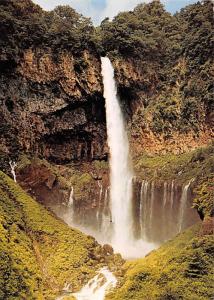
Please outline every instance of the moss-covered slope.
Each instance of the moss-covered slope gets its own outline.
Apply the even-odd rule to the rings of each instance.
[[[164,245],[159,249],[153,252],[145,258],[125,264],[126,273],[119,289],[108,296],[108,300],[141,300],[145,299],[149,300],[162,299],[162,300],[171,299],[199,300],[211,299],[214,293],[213,286],[214,281],[213,270],[213,259],[214,251],[212,235],[203,235],[201,229],[200,223],[189,229]]]
[[[0,299],[54,299],[56,294],[63,288],[65,283],[70,283],[73,291],[78,290],[94,273],[97,268],[106,263],[106,259],[103,250],[92,237],[89,237],[76,230],[67,227],[64,223],[57,219],[29,196],[17,185],[8,177],[4,173],[0,172],[0,274]],[[108,258],[109,262],[113,256]]]

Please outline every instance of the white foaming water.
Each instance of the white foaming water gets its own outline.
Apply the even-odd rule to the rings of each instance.
[[[74,189],[72,186],[71,189],[69,199],[68,205],[69,207],[73,207],[74,199]]]
[[[170,207],[172,211],[174,199],[174,180],[172,180],[171,186],[171,190],[170,203]]]
[[[150,231],[152,231],[153,214],[154,213],[153,211],[154,207],[155,193],[154,195],[155,189],[155,184],[156,183],[152,182],[151,187],[151,199],[150,214]]]
[[[114,70],[110,60],[106,57],[102,58],[102,72],[104,88],[104,97],[106,101],[106,114],[107,126],[108,144],[110,152],[110,196],[112,220],[112,230],[113,230],[111,243],[116,251],[121,253],[125,257],[137,257],[145,254],[145,249],[154,249],[154,245],[148,244],[142,241],[135,241],[133,234],[132,196],[132,182],[133,176],[129,153],[129,145],[127,133],[125,127],[122,113],[117,95],[117,89],[114,77]]]
[[[96,276],[92,279],[82,288],[80,292],[72,294],[77,300],[104,300],[106,293],[111,289],[116,287],[117,281],[116,277],[108,270],[109,269],[105,267],[100,270]]]
[[[186,185],[185,185],[183,189],[181,198],[180,202],[179,217],[179,221],[178,228],[179,234],[182,230],[184,221],[184,215],[187,203],[188,197],[189,188],[192,181],[192,180]]]
[[[11,170],[11,172],[13,176],[14,182],[17,182],[16,177],[15,169],[17,165],[15,162],[10,161],[9,163]]]
[[[167,201],[167,186],[168,188],[167,182],[164,182],[164,188],[163,203],[163,210],[165,208]]]
[[[70,192],[69,198],[67,204],[67,208],[66,213],[63,214],[63,220],[70,226],[72,225],[74,212],[74,189],[72,185]]]

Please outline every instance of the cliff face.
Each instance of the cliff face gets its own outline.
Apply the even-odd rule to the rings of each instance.
[[[159,67],[153,63],[149,62],[144,62],[133,59],[115,58],[114,62],[116,77],[118,84],[119,93],[127,116],[128,126],[130,133],[130,140],[132,144],[133,153],[137,156],[143,152],[150,154],[162,154],[171,153],[178,154],[188,152],[197,148],[208,145],[212,140],[214,136],[213,130],[214,120],[212,110],[207,110],[206,106],[198,101],[195,108],[190,96],[184,97],[185,89],[195,89],[197,83],[206,86],[206,82],[201,80],[200,75],[196,74],[189,76],[187,64],[184,59],[175,64],[169,77],[163,80],[161,79]],[[210,76],[213,72],[213,65],[210,63]],[[194,81],[194,87],[191,86]]]
[[[16,160],[19,153],[28,153],[34,156],[39,156],[51,161],[62,164],[72,161],[88,161],[106,159],[106,151],[105,147],[106,137],[104,101],[102,94],[102,84],[100,60],[94,38],[94,28],[90,20],[80,15],[69,7],[60,7],[51,12],[46,12],[29,0],[23,0],[19,2],[12,0],[0,2],[0,65],[1,73],[0,84],[1,88],[0,95],[1,106],[0,113],[1,128],[0,151],[1,164],[5,170],[7,166],[3,163],[9,156]]]
[[[106,155],[105,150],[106,131],[105,126],[105,119],[104,100],[102,96],[102,87],[100,71],[100,62],[96,54],[92,54],[88,51],[84,51],[81,57],[75,57],[70,53],[66,51],[57,53],[57,57],[54,57],[54,53],[49,49],[31,48],[25,51],[20,63],[14,68],[8,69],[1,75],[1,121],[4,125],[2,130],[1,143],[4,152],[11,154],[15,147],[21,151],[32,153],[46,158],[59,163],[66,162],[73,160],[83,160],[104,159]]]

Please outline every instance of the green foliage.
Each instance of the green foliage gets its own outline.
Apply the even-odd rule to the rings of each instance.
[[[203,148],[198,149],[191,152],[178,155],[173,154],[169,154],[158,156],[148,156],[147,154],[143,154],[135,160],[135,168],[138,175],[143,178],[170,180],[174,179],[182,182],[186,182],[194,178],[196,182],[202,181],[203,182],[207,180],[207,176],[211,176],[214,172],[214,145],[210,145],[210,146]]]
[[[96,52],[96,45],[95,30],[90,19],[84,17],[68,6],[59,6],[50,12],[46,12],[29,0],[15,1],[16,0],[0,1],[0,57],[2,61],[13,61],[17,62],[21,57],[24,49],[27,49],[31,47],[51,47],[55,51],[66,49],[77,54],[85,49],[91,48]]]
[[[214,209],[213,205],[214,193],[214,169],[212,173],[211,173],[206,177],[200,180],[198,185],[195,190],[196,198],[195,196],[194,202],[194,206],[198,211],[202,218],[209,216],[214,216]]]
[[[1,171],[0,176],[0,268],[1,272],[0,283],[0,299],[55,299],[56,294],[60,291],[68,280],[71,284],[73,290],[79,290],[82,285],[91,277],[99,266],[95,253],[101,253],[101,248],[92,237],[88,237],[77,230],[73,230],[67,226],[48,212],[39,204],[30,197],[17,185]]]
[[[203,3],[198,2],[183,9],[173,16],[166,12],[160,1],[154,1],[148,4],[140,4],[133,11],[121,13],[111,21],[105,19],[101,24],[98,33],[101,37],[103,48],[113,60],[131,61],[136,73],[140,72],[142,79],[123,78],[122,70],[118,70],[119,79],[127,90],[121,97],[126,99],[126,105],[129,106],[129,99],[135,100],[140,92],[144,108],[143,113],[138,110],[132,121],[134,135],[138,134],[140,125],[147,123],[152,131],[157,134],[164,134],[165,137],[169,137],[173,131],[186,132],[193,131],[198,134],[203,124],[209,123],[214,107],[214,101],[212,96],[214,92],[214,86],[212,81],[213,73],[212,57],[213,49],[213,4],[212,0],[208,0]]]
[[[213,45],[214,41],[213,32],[213,1],[208,0],[203,3],[197,3],[186,7],[182,9],[178,17],[184,24],[183,29],[183,33],[182,46],[185,57],[187,57],[191,68],[196,68],[206,62],[208,58],[212,57],[213,51]]]
[[[119,288],[111,293],[106,299],[117,300],[160,299],[164,300],[169,299],[180,299],[207,300],[212,298],[213,292],[213,283],[214,277],[212,265],[214,252],[213,245],[213,235],[202,236],[198,235],[200,229],[200,225],[196,225],[165,244],[157,250],[150,253],[146,258],[126,263],[125,268],[126,272],[124,278],[121,282]]]
[[[141,4],[136,7],[133,12],[129,12],[119,13],[111,23],[107,18],[101,23],[100,30],[102,37],[103,48],[108,52],[113,52],[126,57],[133,56],[147,60],[152,60],[159,61],[166,57],[171,46],[171,40],[177,39],[176,34],[177,36],[178,25],[177,21],[168,13],[164,9],[162,4],[158,1],[153,1],[152,3],[146,4]]]

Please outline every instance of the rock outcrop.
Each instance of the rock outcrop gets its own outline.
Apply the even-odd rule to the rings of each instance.
[[[106,153],[105,144],[106,140],[105,117],[104,100],[102,96],[102,84],[100,72],[100,61],[96,54],[84,51],[83,56],[77,58],[67,51],[59,52],[55,58],[51,49],[40,49],[38,48],[25,50],[23,58],[17,66],[4,72],[1,77],[1,90],[0,94],[1,102],[1,108],[0,117],[3,125],[1,139],[2,151],[11,155],[16,150],[35,155],[39,155],[49,160],[60,163],[64,163],[74,160],[89,161],[95,159],[106,159]],[[80,60],[85,66],[83,69],[79,70],[77,65]]]
[[[138,157],[143,151],[153,155],[170,153],[179,154],[192,151],[197,148],[207,146],[212,140],[214,136],[213,127],[214,118],[211,111],[207,111],[202,103],[199,112],[199,117],[195,121],[196,129],[193,124],[185,124],[183,117],[183,101],[182,90],[184,85],[191,85],[192,78],[185,75],[188,71],[184,60],[175,65],[171,72],[176,74],[177,77],[175,82],[161,82],[160,73],[157,66],[153,62],[148,63],[129,58],[128,59],[118,58],[114,59],[115,72],[118,84],[118,88],[127,118],[129,124],[130,138],[134,155]],[[199,80],[196,74],[193,80]],[[166,107],[164,100],[169,102]]]

